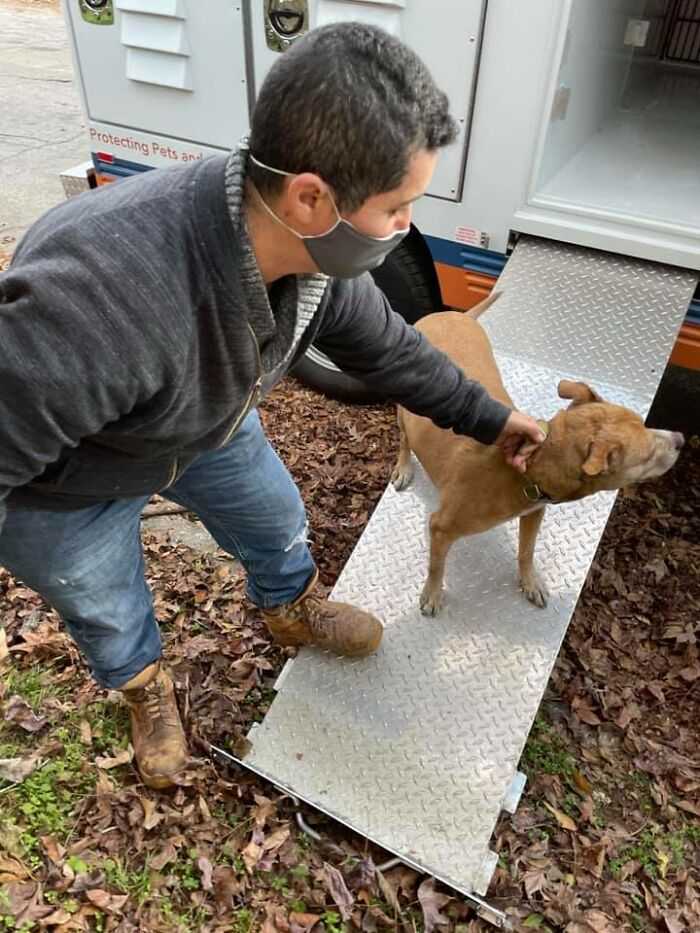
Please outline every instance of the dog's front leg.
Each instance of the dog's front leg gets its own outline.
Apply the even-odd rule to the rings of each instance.
[[[543,507],[520,517],[519,529],[519,549],[518,558],[520,581],[521,586],[528,600],[542,608],[546,606],[549,593],[534,567],[534,549],[537,536],[545,511]]]
[[[452,544],[458,536],[448,531],[444,525],[444,517],[439,511],[431,514],[430,525],[430,552],[429,571],[427,579],[420,597],[420,607],[423,614],[429,616],[434,616],[440,611],[442,598],[442,586],[443,582],[446,556]]]
[[[411,459],[411,450],[406,433],[402,416],[401,408],[397,408],[397,420],[399,428],[400,438],[399,452],[397,462],[391,476],[391,481],[397,491],[401,491],[409,485],[413,477],[414,471],[413,465]]]

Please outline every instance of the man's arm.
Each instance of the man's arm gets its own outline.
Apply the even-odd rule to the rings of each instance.
[[[342,370],[360,379],[390,399],[417,414],[431,418],[439,427],[452,429],[457,433],[471,436],[485,444],[494,443],[502,434],[511,410],[491,397],[478,382],[467,379],[458,367],[443,353],[435,348],[417,331],[392,310],[384,295],[374,283],[370,275],[366,274],[357,279],[333,282],[329,306],[314,344]]]
[[[545,438],[535,420],[528,415],[508,408],[490,396],[478,382],[467,379],[445,354],[435,348],[416,330],[395,313],[368,273],[357,279],[332,282],[329,304],[315,344],[342,370],[361,379],[387,397],[419,415],[428,417],[441,428],[453,429],[456,433],[468,435],[485,444],[498,444],[510,464],[522,473],[526,468],[527,458]]]
[[[0,531],[7,511],[4,502],[11,490],[29,482],[70,448],[129,411],[143,398],[144,383],[135,356],[130,357],[128,338],[113,305],[108,286],[95,277],[86,275],[78,260],[52,251],[51,255],[27,257],[0,275]]]

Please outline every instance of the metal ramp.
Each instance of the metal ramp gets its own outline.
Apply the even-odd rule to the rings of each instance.
[[[432,875],[471,898],[496,925],[507,926],[505,916],[482,901],[497,860],[488,845],[501,809],[514,812],[525,780],[516,767],[613,502],[614,493],[547,509],[535,556],[551,595],[545,610],[532,607],[517,589],[516,522],[455,544],[448,557],[446,603],[437,619],[424,619],[417,607],[427,563],[427,517],[436,495],[420,470],[412,487],[404,492],[386,491],[332,592],[334,597],[356,603],[384,618],[387,628],[381,650],[369,659],[349,660],[304,650],[284,668],[276,686],[279,692],[264,721],[250,730],[251,749],[241,763],[285,790],[354,829],[418,869]],[[491,336],[505,383],[517,405],[537,417],[551,417],[563,404],[555,392],[560,378],[584,379],[608,399],[647,413],[696,284],[698,274],[527,237],[518,244],[500,280],[504,296],[482,319]]]

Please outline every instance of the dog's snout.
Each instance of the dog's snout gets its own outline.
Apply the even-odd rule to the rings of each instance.
[[[680,450],[684,446],[685,442],[685,438],[683,434],[679,432],[672,432],[672,440],[674,445],[676,449]]]

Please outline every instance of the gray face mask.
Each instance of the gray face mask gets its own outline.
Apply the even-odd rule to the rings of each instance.
[[[330,229],[322,234],[310,236],[300,234],[278,217],[255,189],[260,202],[272,218],[304,242],[306,249],[321,272],[334,278],[348,279],[356,277],[379,266],[390,252],[405,238],[410,228],[401,229],[385,237],[376,237],[360,232],[348,221],[342,218],[331,196],[331,202],[337,215],[337,221]],[[249,152],[249,157],[256,166],[280,175],[293,177],[294,173],[283,171],[261,163]]]

